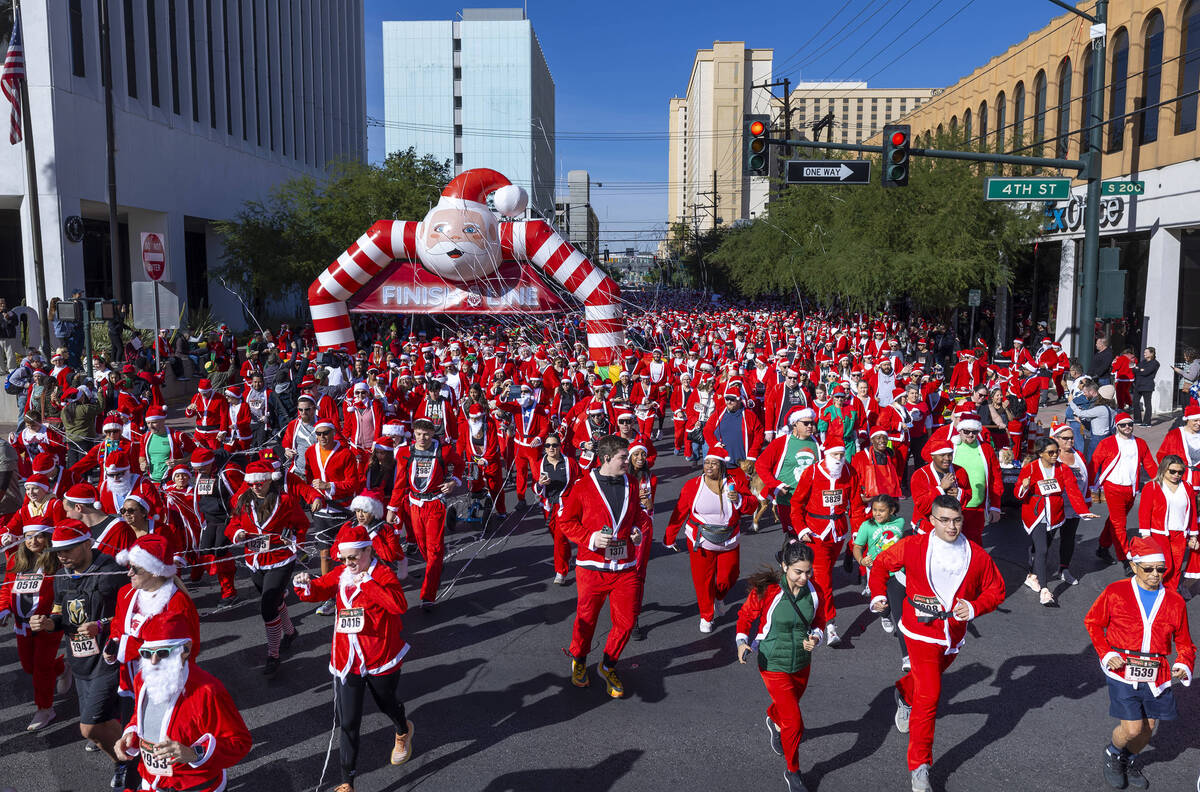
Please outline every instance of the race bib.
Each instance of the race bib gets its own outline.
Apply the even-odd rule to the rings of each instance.
[[[38,572],[34,573],[18,573],[15,577],[12,583],[12,594],[16,595],[21,594],[32,595],[37,594],[40,589],[43,579],[43,573]]]
[[[1047,496],[1061,493],[1062,491],[1059,481],[1054,477],[1049,479],[1043,479],[1038,482],[1038,486],[1039,494],[1043,496]]]
[[[839,489],[822,491],[821,495],[822,499],[822,505],[826,508],[833,508],[840,507],[843,503],[843,491]]]
[[[71,637],[70,642],[71,651],[72,655],[78,658],[94,656],[99,654],[99,648],[98,641],[96,637],[79,634]]]
[[[148,772],[153,775],[163,777],[170,777],[174,775],[173,770],[173,765],[169,763],[167,757],[157,757],[152,754],[155,745],[142,741],[140,745],[141,756],[144,764]]]
[[[627,542],[624,540],[612,540],[608,546],[604,548],[606,560],[615,561],[625,560],[627,553]]]
[[[1124,679],[1129,682],[1154,682],[1157,677],[1158,669],[1158,661],[1147,658],[1126,658],[1123,673]]]
[[[428,479],[431,475],[433,468],[434,458],[419,458],[415,460],[415,476],[419,479]]]
[[[336,632],[346,634],[357,634],[361,632],[363,627],[365,618],[364,613],[364,608],[360,607],[350,608],[339,609],[337,613],[336,628]]]
[[[214,494],[215,488],[215,478],[207,477],[199,478],[196,484],[196,493],[201,496],[210,496]]]
[[[269,546],[269,537],[265,535],[252,535],[246,541],[244,547],[247,553],[262,553],[267,551]]]

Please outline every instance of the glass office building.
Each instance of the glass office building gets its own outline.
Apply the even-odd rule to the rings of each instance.
[[[533,27],[521,9],[465,9],[457,21],[399,21],[383,23],[383,56],[385,112],[385,144],[388,152],[414,147],[419,152],[450,161],[455,173],[480,166],[495,169],[530,192],[530,212],[551,220],[554,209],[554,84]]]

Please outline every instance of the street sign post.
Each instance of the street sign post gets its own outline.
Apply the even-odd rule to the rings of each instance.
[[[1145,182],[1141,180],[1134,181],[1130,180],[1122,181],[1118,180],[1108,181],[1102,183],[1102,195],[1106,196],[1129,195],[1144,195],[1145,191]]]
[[[981,290],[977,289],[970,289],[968,295],[968,307],[977,307],[981,305]]]
[[[1070,188],[1071,180],[1067,178],[1004,178],[994,177],[987,180],[985,198],[990,201],[1065,200],[1070,198]]]
[[[863,185],[870,184],[871,160],[848,160],[844,161],[824,160],[790,160],[786,162],[785,181],[789,184],[846,184]]]
[[[145,271],[153,284],[153,295],[155,319],[154,349],[157,368],[161,370],[161,355],[158,340],[160,331],[159,327],[158,284],[165,271],[165,248],[163,235],[157,233],[141,232],[141,240],[142,258]]]

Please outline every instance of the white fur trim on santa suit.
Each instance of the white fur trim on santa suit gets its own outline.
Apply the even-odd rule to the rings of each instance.
[[[107,422],[102,425],[102,431],[117,430],[124,430],[124,424],[117,422]]]
[[[138,566],[156,577],[167,578],[173,578],[177,573],[177,569],[174,564],[165,564],[141,547],[135,546],[129,549],[118,552],[115,561],[124,566]]]
[[[958,423],[957,428],[960,431],[975,431],[977,432],[982,431],[982,422],[975,420],[963,420]]]
[[[1134,563],[1143,564],[1150,562],[1161,562],[1165,563],[1165,554],[1160,552],[1158,553],[1152,553],[1139,556],[1130,556],[1129,560]]]
[[[148,515],[152,514],[153,510],[150,503],[146,499],[139,495],[134,493],[130,493],[125,498],[125,500],[132,500],[141,505]]]
[[[372,542],[368,541],[363,542],[342,542],[338,544],[338,552],[344,552],[350,550],[355,550],[368,548],[372,546]]]

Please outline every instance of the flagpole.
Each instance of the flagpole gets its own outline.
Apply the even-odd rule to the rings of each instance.
[[[38,186],[28,87],[28,58],[26,58],[25,77],[20,80],[19,91],[22,109],[27,178],[27,196],[30,203],[30,215],[32,226],[32,239],[37,308],[39,316],[43,355],[48,360],[50,356],[50,341],[48,308],[46,293]],[[20,20],[20,4],[18,0],[13,0],[14,20]]]

